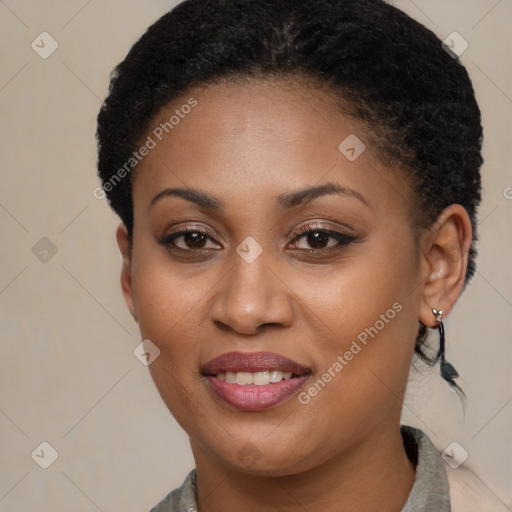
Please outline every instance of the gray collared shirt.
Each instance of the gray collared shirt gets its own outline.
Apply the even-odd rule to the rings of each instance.
[[[451,512],[449,489],[446,471],[442,457],[427,435],[420,430],[412,427],[403,425],[401,431],[406,451],[409,458],[416,466],[415,480],[407,501],[401,512]],[[196,491],[196,472],[194,468],[187,476],[182,486],[169,493],[162,501],[152,508],[150,512],[197,512]]]

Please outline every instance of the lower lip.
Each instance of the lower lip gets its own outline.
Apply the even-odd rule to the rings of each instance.
[[[256,385],[244,385],[232,384],[213,376],[205,376],[210,384],[211,388],[223,401],[239,410],[248,411],[258,411],[270,408],[282,402],[295,394],[298,390],[308,378],[307,374],[306,376],[297,377],[275,383],[260,386]]]

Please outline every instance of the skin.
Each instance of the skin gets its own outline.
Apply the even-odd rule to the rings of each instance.
[[[414,195],[400,171],[385,168],[373,151],[367,127],[343,115],[328,95],[310,87],[281,81],[251,81],[234,85],[218,84],[188,91],[157,116],[155,127],[193,96],[199,104],[140,163],[133,181],[134,227],[132,243],[122,223],[116,233],[123,260],[121,284],[128,307],[139,323],[142,338],[152,340],[162,353],[148,368],[167,407],[189,436],[198,474],[198,504],[200,512],[228,510],[401,511],[414,483],[415,469],[405,453],[399,428],[401,410],[419,322],[436,327],[431,307],[443,310],[445,318],[462,292],[472,227],[464,208],[454,204],[443,211],[432,228],[418,236],[413,225]],[[304,392],[335,363],[362,331],[376,323],[397,302],[403,307],[307,405],[295,396],[265,411],[244,413],[229,406],[213,394],[199,368],[208,361],[225,352],[273,351],[313,370]],[[279,195],[330,182],[349,188],[364,197],[364,202],[353,195],[326,194],[288,209],[275,205]],[[175,195],[151,202],[161,191],[174,187],[198,189],[222,201],[225,209],[214,211]],[[335,238],[321,238],[315,250],[315,239],[295,232],[308,225],[312,231],[330,230],[354,236],[356,240],[328,253],[328,248],[338,246]],[[366,149],[353,163],[340,153],[337,146],[351,133],[366,143]],[[246,263],[235,250],[250,235],[264,251],[253,263]],[[158,243],[167,233],[188,229],[205,232],[206,238],[179,237],[175,242],[182,251]],[[241,449],[249,452],[249,463],[238,455]]]

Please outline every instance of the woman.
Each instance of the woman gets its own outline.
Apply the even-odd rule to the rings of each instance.
[[[467,72],[452,52],[429,30],[381,0],[186,0],[150,27],[115,71],[108,96],[98,117],[99,173],[105,193],[122,221],[116,235],[123,258],[121,284],[128,307],[138,322],[151,375],[164,402],[189,436],[196,469],[152,510],[214,512],[223,510],[450,511],[450,489],[442,458],[424,432],[400,424],[401,408],[413,355],[440,365],[441,376],[458,392],[456,369],[445,360],[443,319],[448,316],[475,269],[476,211],[479,203],[482,132],[480,113]],[[439,329],[440,345],[434,351],[425,345],[428,328]]]

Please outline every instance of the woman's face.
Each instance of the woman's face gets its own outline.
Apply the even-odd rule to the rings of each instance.
[[[307,470],[349,449],[375,432],[397,427],[416,336],[424,270],[415,240],[411,216],[413,197],[400,173],[379,163],[362,125],[340,114],[331,99],[305,86],[256,81],[241,85],[215,85],[190,91],[159,114],[148,134],[154,146],[138,165],[133,187],[134,226],[128,300],[129,306],[135,310],[143,339],[149,339],[161,352],[148,368],[165,403],[190,437],[194,454],[248,472],[281,475]]]

